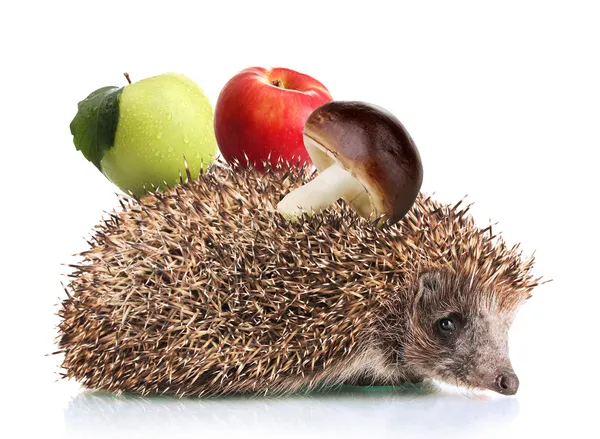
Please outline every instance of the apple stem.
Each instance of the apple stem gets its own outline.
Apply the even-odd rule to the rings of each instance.
[[[281,80],[277,79],[271,81],[272,85],[273,85],[277,87],[283,88],[283,82]]]
[[[124,74],[124,75],[130,85],[132,83],[129,75],[126,71]]]
[[[322,172],[314,179],[308,183],[288,193],[277,205],[277,209],[281,214],[289,219],[297,217],[304,213],[310,214],[319,213],[341,198],[352,200],[365,190],[361,183],[347,171],[338,164],[334,164]]]

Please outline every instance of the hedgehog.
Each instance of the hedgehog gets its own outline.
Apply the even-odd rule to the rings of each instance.
[[[534,256],[523,257],[519,244],[510,247],[488,227],[478,228],[464,203],[444,204],[419,191],[413,204],[398,222],[381,224],[360,215],[342,198],[321,211],[292,222],[276,211],[279,200],[314,179],[314,168],[306,164],[280,172],[213,164],[196,179],[188,179],[174,188],[140,198],[120,195],[120,208],[109,213],[94,229],[79,262],[73,265],[60,309],[57,342],[63,358],[61,375],[96,390],[182,396],[209,396],[231,394],[281,394],[339,385],[392,386],[435,380],[470,389],[487,389],[506,395],[516,394],[519,383],[508,356],[508,332],[517,312],[541,279],[533,276]]]

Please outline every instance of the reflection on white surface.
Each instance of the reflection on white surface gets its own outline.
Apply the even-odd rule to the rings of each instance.
[[[410,437],[438,433],[447,438],[456,435],[462,437],[501,436],[509,427],[519,410],[518,400],[513,397],[494,397],[487,394],[471,394],[441,391],[429,383],[415,388],[397,389],[384,387],[370,389],[347,387],[326,392],[280,397],[226,397],[206,399],[160,397],[120,396],[97,392],[84,392],[73,398],[65,412],[65,422],[68,438],[95,437],[170,437],[175,433],[177,438],[224,437],[305,437],[309,434],[313,437]]]

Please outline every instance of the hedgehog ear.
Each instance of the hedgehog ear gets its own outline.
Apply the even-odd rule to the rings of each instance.
[[[425,272],[420,275],[419,282],[419,290],[420,294],[432,294],[438,293],[441,289],[441,275],[437,272]]]

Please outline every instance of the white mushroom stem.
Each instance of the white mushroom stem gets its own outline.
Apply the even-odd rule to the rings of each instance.
[[[327,208],[341,198],[351,201],[359,195],[365,190],[361,183],[340,165],[336,163],[323,171],[314,179],[308,183],[292,191],[283,198],[277,205],[277,209],[284,217],[293,218],[297,217],[303,213],[311,214],[318,213]]]

